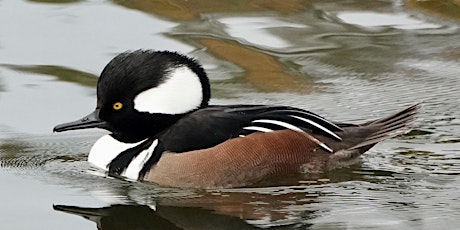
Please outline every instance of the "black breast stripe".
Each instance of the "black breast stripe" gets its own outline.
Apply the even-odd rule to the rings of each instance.
[[[143,179],[146,174],[151,168],[152,166],[158,162],[162,155],[162,154],[165,150],[165,149],[161,141],[159,140],[158,139],[158,143],[149,159],[147,160],[143,166],[143,167],[139,173],[138,179],[141,180]]]
[[[112,175],[119,176],[126,170],[133,159],[137,156],[144,150],[149,148],[153,143],[155,139],[151,138],[153,139],[148,139],[137,145],[122,152],[109,163],[108,167],[108,171],[109,175]]]

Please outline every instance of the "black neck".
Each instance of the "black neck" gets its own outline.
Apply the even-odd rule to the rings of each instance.
[[[144,116],[138,116],[130,121],[126,121],[123,125],[123,127],[120,131],[112,130],[112,136],[116,139],[121,142],[128,143],[135,143],[144,140],[148,138],[156,137],[165,130],[187,114],[172,115],[164,114],[157,114],[155,115],[147,114]]]

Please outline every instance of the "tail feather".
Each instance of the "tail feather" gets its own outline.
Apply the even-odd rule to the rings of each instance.
[[[370,135],[366,139],[352,147],[348,150],[363,148],[364,147],[370,147],[377,143],[381,141],[398,135],[407,130],[409,124],[415,119],[418,112],[420,108],[420,104],[414,104],[403,110],[395,114],[370,122],[364,124],[363,126],[375,126],[377,130]]]
[[[387,135],[392,132],[401,130],[405,130],[403,129],[406,128],[408,123],[403,123],[399,124],[394,124],[393,126],[385,128],[383,128],[380,130],[374,133],[373,133],[371,137],[375,137],[383,135]]]
[[[414,120],[416,115],[421,107],[420,104],[415,104],[408,107],[403,110],[389,116],[367,123],[368,124],[374,124],[378,123],[383,124],[390,124],[396,121],[400,121],[408,119],[410,120]]]

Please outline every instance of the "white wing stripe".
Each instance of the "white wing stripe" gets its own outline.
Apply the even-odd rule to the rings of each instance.
[[[290,115],[290,116],[303,121],[308,123],[324,131],[329,134],[335,138],[339,140],[342,140],[342,138],[337,135],[333,132],[324,127],[313,121],[312,120],[297,116],[293,115]]]
[[[242,128],[246,130],[251,130],[263,132],[272,132],[273,130],[267,128],[255,126],[250,126]]]
[[[344,130],[342,128],[328,120],[320,116],[310,112],[298,111],[296,110],[295,112],[303,114],[307,116],[315,117],[316,118],[336,128],[340,130]],[[291,115],[294,116],[296,115]]]
[[[304,132],[310,139],[316,143],[321,147],[327,151],[331,153],[335,152],[333,150],[333,149],[328,146],[324,143],[320,141],[316,138],[308,133]]]
[[[324,143],[318,140],[318,139],[311,135],[305,132],[301,129],[296,126],[293,125],[285,122],[275,120],[265,119],[257,119],[259,120],[254,120],[253,123],[268,123],[278,125],[286,128],[289,129],[307,134],[307,135],[310,139],[316,143],[321,147],[327,151],[331,153],[334,151]]]
[[[256,122],[263,123],[268,123],[278,125],[286,128],[289,129],[300,132],[304,132],[303,130],[291,124],[284,122],[275,120],[263,119],[260,119],[252,121],[252,123],[258,123]]]
[[[321,142],[320,143],[319,145],[326,150],[331,153],[334,151],[330,148],[330,147],[325,144]],[[317,140],[316,137],[315,139]]]

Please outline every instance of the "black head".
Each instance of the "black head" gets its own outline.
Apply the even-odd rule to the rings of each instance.
[[[136,51],[122,53],[111,60],[102,72],[97,84],[97,106],[95,111],[89,115],[77,121],[56,126],[53,130],[58,132],[62,131],[96,127],[106,129],[112,132],[114,137],[123,142],[136,142],[155,135],[171,125],[186,114],[200,108],[206,107],[210,98],[210,88],[208,79],[202,67],[194,60],[177,53],[165,51],[138,50]]]

